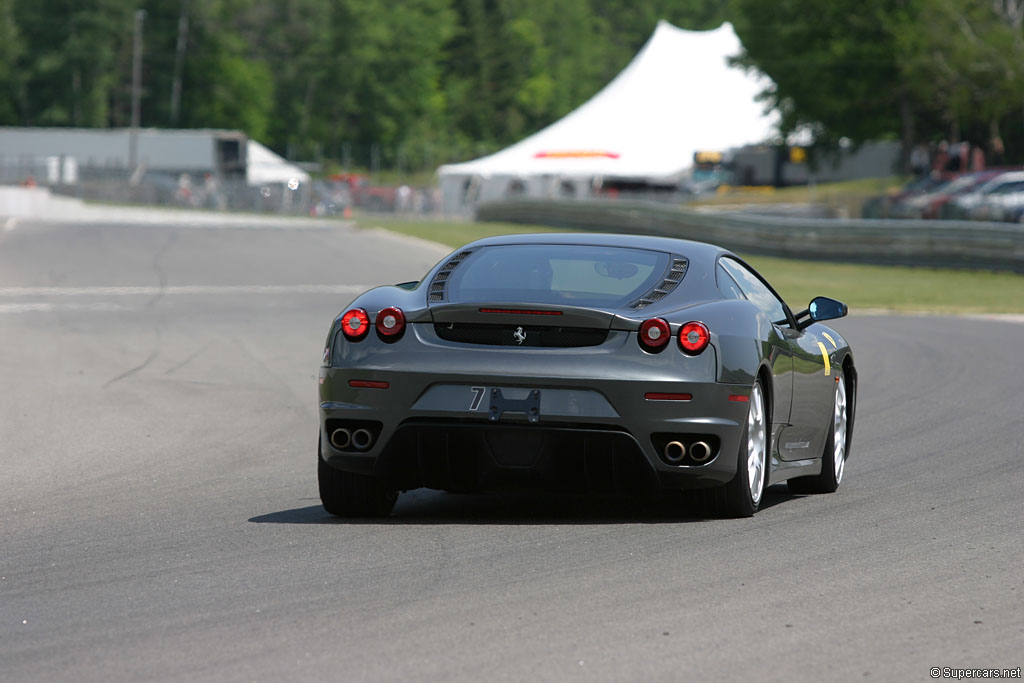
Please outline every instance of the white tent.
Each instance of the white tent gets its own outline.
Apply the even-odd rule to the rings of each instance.
[[[247,145],[247,184],[254,186],[267,185],[280,183],[287,184],[294,180],[300,184],[309,182],[310,178],[309,174],[297,166],[289,163],[283,158],[261,144],[250,139]]]
[[[728,58],[740,54],[741,44],[729,22],[712,31],[686,31],[661,20],[647,43],[621,73],[588,101],[553,124],[499,152],[468,162],[441,166],[439,172],[446,210],[456,210],[468,203],[520,194],[540,196],[571,192],[584,195],[597,179],[631,179],[653,181],[677,179],[692,164],[695,150],[721,150],[762,141],[771,134],[774,123],[754,97],[769,83],[728,64]]]

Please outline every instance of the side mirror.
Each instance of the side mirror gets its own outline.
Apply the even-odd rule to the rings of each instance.
[[[811,320],[815,322],[840,318],[846,316],[848,312],[848,307],[842,302],[826,297],[819,296],[811,300],[808,307],[808,312]]]
[[[420,281],[412,281],[400,283],[395,285],[396,287],[404,289],[409,290],[415,289],[419,282]]]

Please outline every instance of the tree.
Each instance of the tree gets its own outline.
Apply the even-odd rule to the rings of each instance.
[[[737,30],[745,48],[739,63],[766,73],[775,84],[763,97],[769,106],[781,112],[783,135],[805,126],[821,141],[832,142],[844,137],[856,142],[898,136],[902,140],[905,160],[912,144],[943,139],[984,144],[1004,130],[1019,132],[1024,98],[1024,0],[883,0],[816,2],[812,0],[781,0],[768,4],[753,0],[736,0]],[[1023,138],[1012,155],[1020,156]]]
[[[1024,153],[1024,0],[741,0],[291,0],[283,3],[235,0],[0,0],[0,124],[121,127],[130,124],[133,13],[145,8],[142,125],[237,128],[292,158],[338,157],[362,165],[382,164],[419,168],[487,153],[549,125],[594,95],[630,61],[662,18],[687,29],[711,29],[730,19],[744,45],[738,63],[767,74],[775,84],[764,95],[765,105],[780,111],[783,135],[806,129],[824,143],[900,137],[907,151],[914,142],[962,138],[981,143],[1002,135],[1014,159]]]
[[[819,139],[833,141],[843,136],[858,142],[892,135],[900,129],[900,101],[906,98],[907,87],[901,76],[897,61],[897,49],[890,27],[894,19],[893,3],[886,0],[835,0],[826,4],[810,0],[779,0],[770,4],[754,0],[736,0],[736,29],[744,48],[739,64],[757,69],[771,77],[774,86],[762,95],[766,103],[781,113],[781,132],[785,136],[804,126],[812,128]]]
[[[1024,100],[1024,0],[998,0],[984,4],[967,0],[933,0],[926,11],[905,21],[893,34],[897,45],[901,70],[922,110],[931,115],[935,121],[928,131],[956,142],[963,138],[978,144],[987,144],[990,138],[999,135],[1000,122],[1019,112]]]
[[[252,0],[208,0],[190,5],[191,25],[187,56],[185,60],[182,99],[182,122],[185,127],[205,127],[239,129],[256,139],[266,139],[273,103],[273,82],[270,71],[261,55],[259,42],[241,36],[247,12],[254,6]]]
[[[262,3],[254,6],[248,15],[246,33],[259,43],[274,84],[274,101],[265,141],[291,158],[311,158],[319,156],[319,147],[323,144],[326,131],[323,106],[325,84],[330,80],[330,70],[336,66],[331,59],[332,14],[335,4],[332,0],[294,0],[286,3]],[[344,98],[346,106],[354,104],[346,93],[332,92],[330,96]]]
[[[22,95],[20,72],[18,64],[24,49],[21,37],[14,16],[13,0],[0,0],[0,125],[13,125],[19,121],[20,102]]]
[[[118,122],[119,94],[130,81],[130,49],[133,5],[127,0],[85,0],[78,2],[55,0],[37,0],[33,2],[14,2],[14,19],[24,38],[25,48],[18,63],[22,72],[21,121],[28,125],[105,126]]]
[[[323,27],[323,42],[318,42],[319,77],[308,98],[310,114],[310,134],[331,150],[339,151],[345,143],[360,142],[359,157],[364,163],[370,160],[373,148],[389,162],[425,160],[432,141],[443,133],[445,101],[439,86],[443,46],[454,28],[454,16],[445,0],[334,0]]]

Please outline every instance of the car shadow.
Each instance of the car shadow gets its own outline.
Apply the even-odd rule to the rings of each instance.
[[[269,524],[426,525],[451,524],[499,525],[606,524],[641,523],[649,524],[714,522],[723,520],[705,515],[700,508],[681,497],[671,496],[655,499],[614,498],[529,492],[507,492],[480,494],[456,494],[424,489],[419,489],[401,494],[391,515],[385,518],[339,518],[328,514],[315,498],[316,504],[254,516],[247,521],[254,523]],[[761,505],[761,512],[798,497],[791,494],[783,487],[768,487]]]
[[[785,483],[771,485],[766,489],[759,508],[759,513],[781,504],[798,499],[806,497],[805,495],[791,493]]]

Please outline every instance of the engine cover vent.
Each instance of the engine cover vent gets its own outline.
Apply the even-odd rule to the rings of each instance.
[[[667,273],[664,275],[661,283],[657,285],[630,305],[631,308],[638,310],[658,301],[665,297],[677,287],[685,275],[688,264],[687,259],[673,255],[672,264]]]
[[[442,266],[431,282],[428,291],[428,302],[443,302],[446,298],[446,288],[447,282],[455,268],[464,261],[467,257],[473,253],[472,250],[467,250],[458,253]]]

